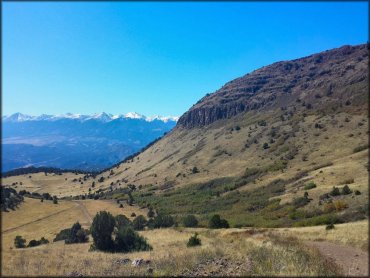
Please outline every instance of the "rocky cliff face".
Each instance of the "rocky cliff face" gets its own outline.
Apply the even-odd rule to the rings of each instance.
[[[354,105],[361,109],[367,106],[368,82],[368,67],[369,49],[367,44],[355,46],[346,46],[295,60],[278,62],[260,69],[227,83],[220,89],[212,94],[208,94],[196,104],[179,119],[178,126],[189,128],[205,126],[221,119],[227,119],[244,112],[259,109],[265,109],[288,106],[298,102],[310,109],[325,109],[333,107],[340,110],[347,109],[353,109]]]

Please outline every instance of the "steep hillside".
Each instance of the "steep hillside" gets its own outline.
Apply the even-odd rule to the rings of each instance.
[[[175,129],[142,153],[110,170],[95,177],[95,181],[99,186],[92,189],[93,193],[97,188],[111,190],[132,184],[136,185],[135,200],[143,205],[152,205],[160,210],[180,216],[189,213],[196,213],[205,220],[209,214],[217,212],[231,220],[232,225],[273,226],[291,225],[297,221],[299,225],[310,225],[330,221],[319,218],[332,216],[333,211],[325,208],[326,203],[344,201],[343,209],[334,209],[334,213],[342,215],[342,222],[365,217],[367,205],[368,161],[368,49],[367,45],[354,46],[346,46],[295,60],[272,64],[230,82],[214,93],[204,97],[180,118]],[[48,190],[58,189],[54,193],[63,196],[74,194],[86,194],[93,181],[93,177],[88,177],[84,184],[74,183],[69,178],[65,182],[62,176],[47,176],[48,182],[43,174],[34,174],[31,178],[20,176],[3,179],[4,184],[22,180],[28,189],[43,190],[42,184],[47,184]],[[341,188],[348,184],[353,193],[324,197],[335,186]],[[64,186],[53,185],[53,179],[62,181]],[[316,186],[308,190],[308,182],[313,182]],[[310,196],[303,197],[306,190]],[[353,194],[356,189],[361,194]]]
[[[277,63],[230,82],[218,91],[204,98],[181,117],[175,130],[143,153],[114,170],[115,174],[135,184],[166,184],[174,186],[209,180],[217,177],[242,175],[247,167],[260,167],[285,160],[288,169],[292,167],[297,169],[306,170],[310,166],[328,163],[336,159],[352,154],[354,148],[367,143],[368,64],[368,50],[365,45],[355,47],[347,46],[289,62]],[[265,80],[260,89],[251,94],[248,90],[256,90],[257,80]],[[193,167],[197,167],[200,173],[193,173]]]

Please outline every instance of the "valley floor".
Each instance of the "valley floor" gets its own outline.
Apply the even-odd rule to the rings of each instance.
[[[9,276],[53,276],[57,275],[72,276],[84,275],[105,276],[153,275],[158,276],[178,275],[185,276],[201,276],[208,275],[233,276],[274,275],[285,276],[367,276],[368,220],[335,225],[335,229],[327,231],[324,226],[297,228],[274,228],[269,229],[237,228],[214,230],[203,228],[175,228],[148,230],[140,232],[153,247],[153,251],[127,253],[129,254],[117,253],[89,252],[90,243],[66,245],[62,242],[51,242],[57,232],[72,225],[77,220],[86,227],[90,224],[92,216],[99,210],[109,210],[113,215],[124,214],[130,217],[131,213],[147,214],[136,206],[120,208],[113,202],[98,200],[90,200],[75,202],[62,200],[57,206],[46,200],[42,204],[39,200],[27,198],[18,210],[2,214],[2,275]],[[14,249],[13,240],[16,235],[20,235],[28,240],[46,237],[51,243],[32,248]],[[203,244],[197,247],[187,248],[185,243],[196,231]],[[137,267],[132,266],[131,261],[142,257],[146,262]],[[130,259],[129,263],[123,259]]]

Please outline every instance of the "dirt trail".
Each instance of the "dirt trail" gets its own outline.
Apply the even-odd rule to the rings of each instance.
[[[342,270],[345,276],[355,276],[368,277],[369,271],[368,267],[369,259],[368,253],[352,247],[346,246],[341,245],[329,242],[321,241],[307,241],[306,244],[315,248],[324,256],[328,258],[333,260]]]
[[[78,201],[74,201],[78,206],[81,210],[86,218],[88,222],[88,224],[91,224],[92,222],[92,218],[88,211],[82,202]]]

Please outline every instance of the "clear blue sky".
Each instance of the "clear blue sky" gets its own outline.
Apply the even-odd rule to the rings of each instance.
[[[368,2],[351,3],[299,2],[292,3],[250,2],[220,3],[205,2],[201,3],[181,2],[168,3],[162,2],[87,2],[71,3],[53,2],[41,3],[3,2],[3,50],[2,63],[3,69],[2,108],[5,115],[19,111],[31,115],[64,113],[68,112],[89,114],[96,112],[122,113],[134,111],[147,115],[180,115],[207,93],[213,92],[229,81],[263,66],[277,61],[297,58],[347,44],[359,44],[368,42]]]

